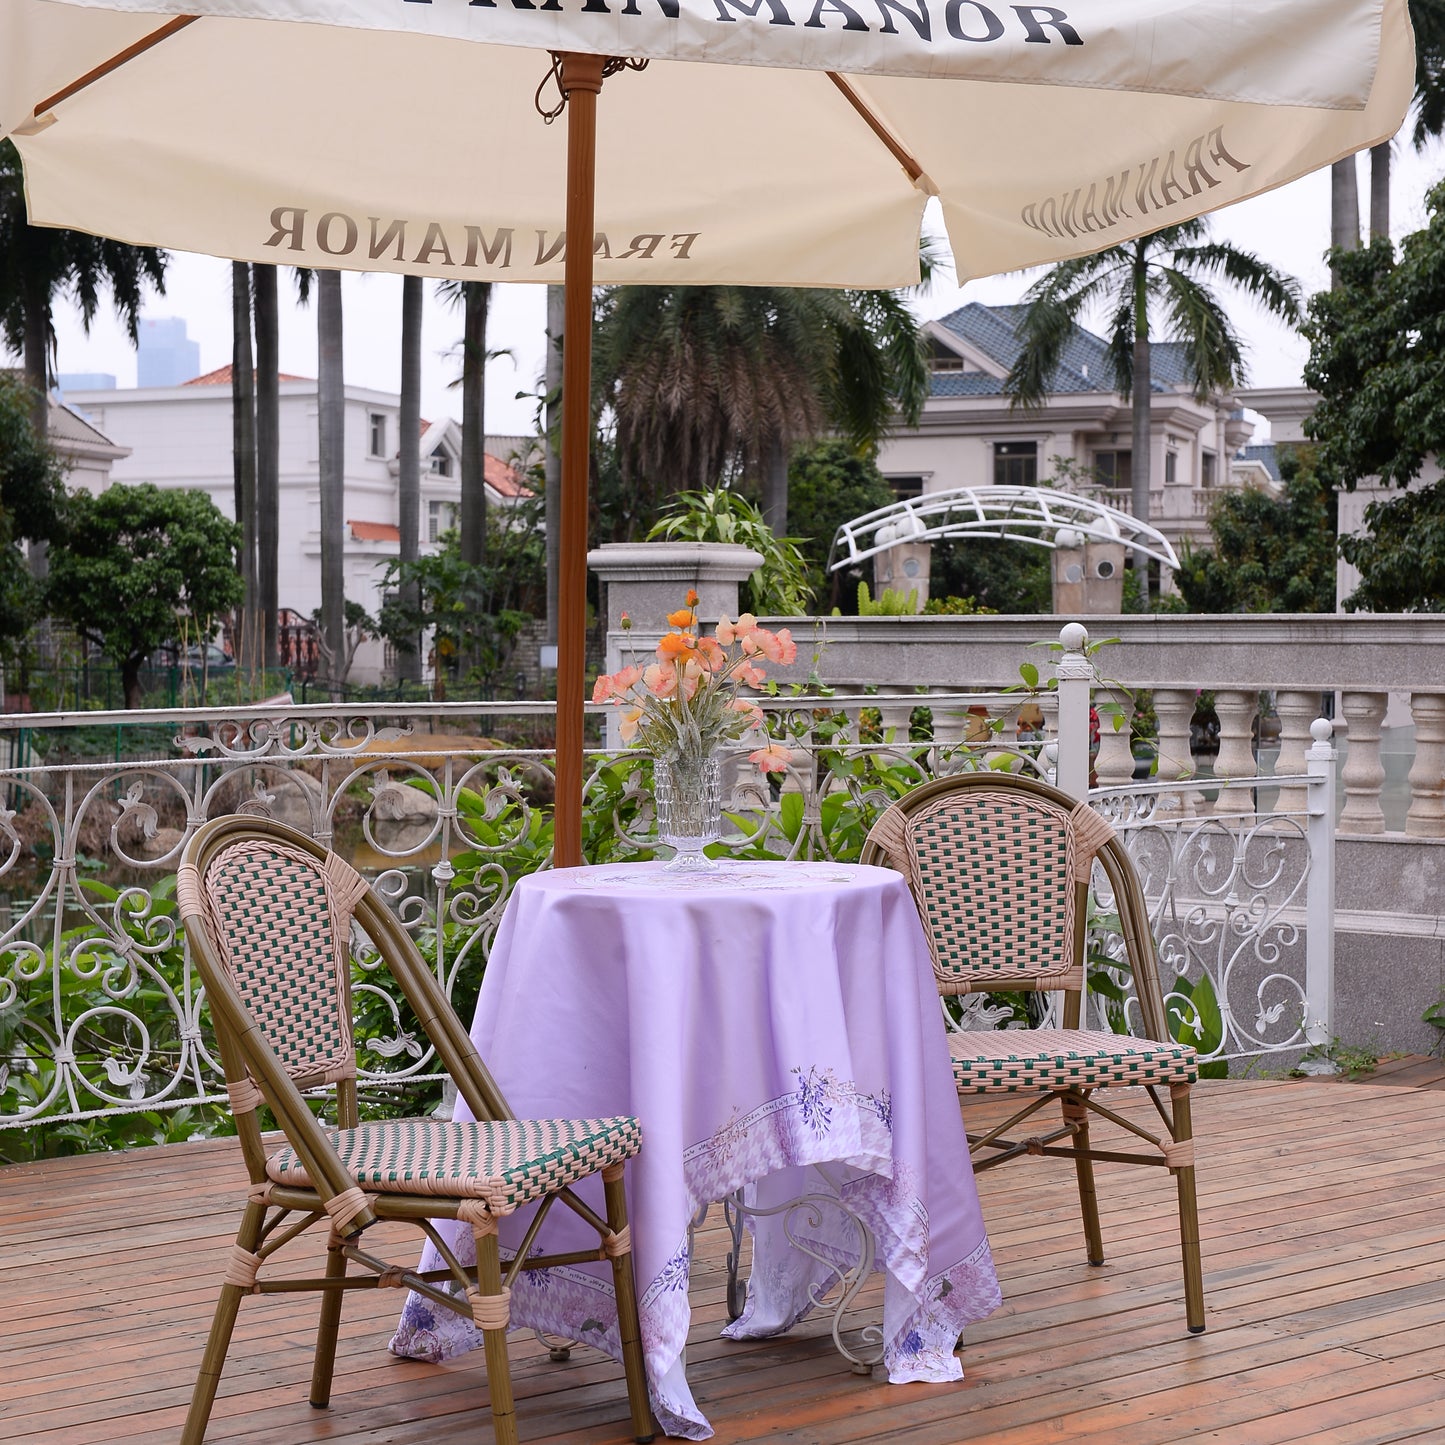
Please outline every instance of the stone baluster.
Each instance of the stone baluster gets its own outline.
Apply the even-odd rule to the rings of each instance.
[[[1258,773],[1254,756],[1252,728],[1258,705],[1258,694],[1252,690],[1222,689],[1215,693],[1215,708],[1220,724],[1220,745],[1214,768],[1215,777],[1221,779],[1251,779]],[[1214,811],[1222,815],[1252,814],[1255,810],[1253,786],[1230,786],[1226,783],[1219,792]]]
[[[1415,837],[1445,837],[1445,695],[1414,693],[1411,697],[1411,712],[1415,728],[1416,746],[1415,758],[1409,774],[1410,804],[1405,826],[1406,833]]]
[[[1039,695],[1037,700],[1043,719],[1042,737],[1037,746],[1036,756],[1040,770],[1039,776],[1045,776],[1048,765],[1044,755],[1047,748],[1052,744],[1056,747],[1059,728],[1059,701],[1057,692],[1049,691]]]
[[[1311,726],[1320,712],[1320,694],[1316,692],[1282,690],[1276,693],[1276,711],[1280,720],[1280,749],[1274,767],[1275,777],[1303,777],[1307,770],[1307,755],[1312,739]],[[1307,787],[1301,783],[1280,785],[1274,811],[1281,813],[1302,813],[1307,805]]]
[[[928,702],[933,718],[933,739],[936,745],[951,748],[963,741],[967,731],[969,716],[967,706],[958,702]]]
[[[1174,689],[1157,689],[1154,693],[1154,707],[1158,723],[1157,755],[1158,763],[1154,780],[1159,783],[1172,783],[1195,774],[1191,743],[1191,723],[1196,703],[1196,694],[1192,690]],[[1160,812],[1186,817],[1193,813],[1193,791],[1181,790],[1161,799]]]
[[[895,746],[906,746],[909,740],[910,721],[913,710],[919,700],[912,690],[895,687],[879,688],[879,696],[876,703],[880,715],[883,740]]]
[[[950,764],[964,739],[968,721],[967,707],[957,703],[934,702],[930,698],[928,705],[932,713],[933,768],[936,773],[945,770]]]
[[[1126,696],[1109,699],[1100,696],[1096,705],[1099,715],[1099,748],[1096,756],[1094,770],[1097,786],[1103,788],[1124,786],[1132,781],[1134,765],[1131,741],[1131,726],[1133,715],[1133,702]]]
[[[1387,694],[1372,692],[1343,692],[1342,710],[1347,727],[1347,753],[1342,775],[1346,796],[1345,805],[1337,824],[1341,833],[1380,834],[1386,830],[1380,799],[1385,774],[1380,755],[1381,727],[1387,704]]]

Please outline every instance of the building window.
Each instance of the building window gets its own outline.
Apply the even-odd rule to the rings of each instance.
[[[1132,453],[1128,451],[1109,450],[1094,453],[1093,465],[1100,486],[1107,488],[1129,490],[1132,485]]]
[[[994,444],[994,485],[1032,486],[1037,484],[1037,442],[1012,442]]]
[[[1177,481],[1177,467],[1178,453],[1169,449],[1165,455],[1165,485],[1174,485]]]
[[[1210,451],[1203,451],[1201,455],[1201,485],[1206,488],[1215,486],[1217,481],[1217,454]]]
[[[374,457],[383,457],[387,456],[386,415],[382,413],[370,413],[369,418],[369,454]]]
[[[923,491],[924,477],[920,475],[906,475],[900,476],[890,475],[885,478],[893,492],[895,499],[904,500],[921,496]]]
[[[931,342],[929,358],[930,369],[935,372],[961,372],[967,369],[963,356],[946,346],[935,338]]]
[[[431,474],[439,477],[448,478],[453,475],[453,463],[450,454],[442,449],[438,449],[429,457],[429,469]]]
[[[446,501],[432,500],[427,503],[427,542],[438,542],[442,535],[456,527],[456,505]]]

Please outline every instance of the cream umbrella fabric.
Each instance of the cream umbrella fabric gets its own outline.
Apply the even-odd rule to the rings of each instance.
[[[1412,92],[1413,48],[1404,0],[1065,0],[1054,6],[955,0],[538,0],[110,0],[7,0],[0,23],[0,132],[17,132],[34,221],[242,259],[506,281],[561,280],[566,127],[544,125],[532,103],[556,50],[649,58],[648,69],[609,80],[598,113],[595,279],[606,282],[898,285],[916,278],[916,241],[926,196],[938,194],[961,279],[1081,254],[1275,186],[1395,133]],[[65,100],[50,97],[182,13],[201,17]]]
[[[591,284],[600,282],[895,286],[917,279],[919,227],[928,196],[939,196],[960,279],[1081,255],[1273,187],[1395,133],[1413,93],[1414,52],[1405,0],[1064,0],[1055,5],[973,0],[6,0],[0,8],[0,135],[11,134],[23,157],[31,221],[246,260],[496,281],[564,281],[568,292],[563,405],[555,862],[581,862]],[[567,125],[550,126],[538,112],[559,112],[565,89]],[[608,81],[599,56],[630,58]],[[593,245],[566,247],[568,227]]]

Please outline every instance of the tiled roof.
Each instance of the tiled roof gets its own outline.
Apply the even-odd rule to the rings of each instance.
[[[1271,479],[1277,482],[1282,480],[1275,443],[1252,444],[1242,447],[1236,455],[1239,460],[1259,462],[1264,465]]]
[[[518,498],[533,495],[532,489],[525,485],[516,469],[504,461],[490,453],[485,453],[484,458],[484,474],[486,484],[501,496],[513,498]]]
[[[938,323],[995,361],[1005,373],[1013,367],[1021,348],[1016,330],[1028,308],[1022,304],[995,306],[971,303],[941,318]],[[1049,390],[1060,394],[1109,393],[1116,391],[1105,341],[1077,324],[1062,351],[1059,366]],[[1162,392],[1186,383],[1186,350],[1181,342],[1154,342],[1151,348],[1151,391]],[[941,396],[1002,395],[1002,381],[983,373],[942,371],[932,375],[932,394]]]
[[[230,363],[181,384],[185,386],[209,386],[230,385],[232,381],[232,368]],[[283,382],[312,380],[312,379],[285,373],[278,373],[278,380]]]
[[[400,543],[399,527],[395,524],[366,521],[349,520],[347,523],[353,539],[360,541],[387,542]]]

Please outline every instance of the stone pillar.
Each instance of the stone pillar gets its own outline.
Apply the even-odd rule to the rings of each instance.
[[[1222,780],[1252,778],[1258,773],[1254,756],[1252,729],[1258,703],[1257,692],[1222,688],[1215,693],[1215,709],[1220,721],[1220,746],[1214,769],[1215,777]],[[1221,787],[1214,810],[1218,814],[1252,814],[1255,810],[1253,786],[1230,786],[1226,784]]]
[[[723,615],[738,616],[739,585],[764,561],[760,553],[737,544],[661,541],[657,542],[606,544],[588,553],[588,566],[602,581],[607,632],[605,669],[611,673],[630,663],[650,661],[657,642],[666,629],[667,614],[681,607],[688,589],[698,592],[697,616],[705,631]],[[616,731],[615,709],[608,709],[608,748],[621,747]],[[624,631],[621,620],[625,612],[633,625]]]
[[[1380,756],[1381,727],[1387,704],[1386,693],[1346,691],[1342,695],[1342,710],[1347,726],[1348,750],[1342,774],[1346,795],[1345,805],[1338,821],[1339,833],[1378,834],[1385,832],[1385,822],[1380,803],[1380,794],[1385,775]]]
[[[1277,777],[1303,777],[1307,770],[1307,755],[1312,739],[1311,725],[1319,714],[1321,695],[1317,692],[1282,690],[1276,693],[1276,709],[1281,723],[1280,748],[1274,770]],[[1280,786],[1274,810],[1280,813],[1301,813],[1307,806],[1307,787],[1303,784],[1285,785]]]
[[[1416,748],[1415,758],[1409,774],[1411,797],[1405,828],[1407,834],[1419,837],[1445,837],[1445,764],[1445,695],[1414,693],[1411,697],[1411,712],[1415,728]]]

